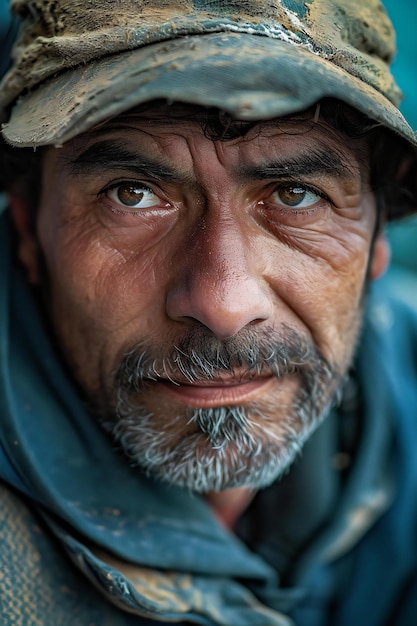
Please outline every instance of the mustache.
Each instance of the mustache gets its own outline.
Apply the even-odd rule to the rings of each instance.
[[[272,328],[259,331],[244,329],[230,339],[220,340],[204,327],[193,329],[178,341],[164,349],[148,340],[142,341],[135,345],[124,354],[114,373],[114,384],[117,389],[127,392],[139,392],[152,381],[164,380],[177,384],[211,381],[225,375],[240,380],[249,380],[253,377],[270,375],[280,377],[289,374],[299,373],[310,390],[318,382],[323,383],[332,379],[335,373],[334,368],[320,352],[312,341],[304,337],[293,329],[285,327],[278,332]]]

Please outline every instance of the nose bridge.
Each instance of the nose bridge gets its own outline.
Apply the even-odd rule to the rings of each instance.
[[[219,291],[226,292],[233,288],[234,283],[238,287],[237,278],[247,279],[251,271],[250,266],[253,262],[250,253],[248,237],[232,218],[222,216],[209,220],[205,217],[200,221],[197,233],[195,230],[192,236],[194,252],[193,257],[193,267],[200,275],[200,280],[204,278],[209,281],[215,279]]]
[[[268,288],[263,279],[259,261],[250,236],[234,218],[217,215],[215,218],[204,215],[191,234],[176,283],[168,294],[167,311],[173,319],[192,318],[205,325],[220,338],[231,337],[247,325],[265,320],[272,314],[272,308]]]

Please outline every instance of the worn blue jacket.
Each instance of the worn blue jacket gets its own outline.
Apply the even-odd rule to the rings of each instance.
[[[231,534],[219,525],[202,499],[182,489],[160,485],[130,466],[93,420],[59,364],[35,302],[11,254],[7,216],[0,217],[0,433],[0,625],[5,626],[141,626],[159,623],[196,624],[207,626],[353,626],[416,626],[417,614],[417,312],[396,297],[389,297],[384,282],[374,286],[370,297],[358,359],[342,403],[313,436],[287,476],[258,495]]]

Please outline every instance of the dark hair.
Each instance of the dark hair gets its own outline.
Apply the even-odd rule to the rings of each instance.
[[[379,216],[388,219],[398,218],[409,214],[417,209],[417,158],[415,153],[406,141],[381,125],[374,122],[369,118],[355,109],[339,101],[328,98],[311,108],[311,124],[316,123],[318,116],[336,130],[353,139],[363,137],[367,139],[370,157],[371,186],[376,196]],[[192,120],[200,124],[207,137],[214,140],[226,141],[246,135],[249,131],[258,125],[259,121],[241,121],[218,109],[179,103],[175,107],[161,100],[141,105],[132,112],[135,116],[151,116],[159,120],[165,120],[169,124],[176,120]],[[41,170],[42,158],[45,148],[13,148],[0,139],[0,190],[17,191],[27,202],[35,214],[41,191]],[[292,115],[283,119],[297,121],[297,116]]]
[[[41,177],[42,156],[44,148],[34,150],[33,148],[15,148],[5,143],[3,139],[0,139],[0,191],[12,192],[16,192],[25,200],[33,215],[35,215],[40,198],[41,188]]]

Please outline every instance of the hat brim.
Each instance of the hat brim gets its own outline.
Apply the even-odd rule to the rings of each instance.
[[[60,145],[98,124],[142,103],[158,99],[217,107],[242,120],[265,120],[302,111],[325,97],[336,98],[354,107],[372,119],[397,133],[416,146],[415,135],[394,104],[374,88],[333,63],[300,46],[263,36],[238,33],[216,33],[190,36],[153,44],[96,60],[84,66],[67,71],[43,83],[35,90],[21,97],[12,110],[9,122],[3,126],[3,134],[7,142],[14,146],[25,147],[47,145]]]

